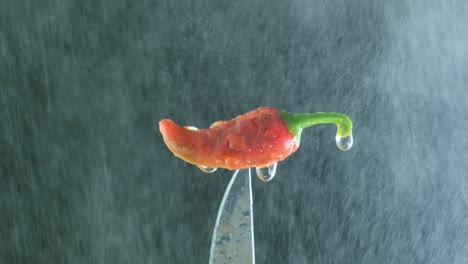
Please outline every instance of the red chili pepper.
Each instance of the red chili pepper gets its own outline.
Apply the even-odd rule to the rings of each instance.
[[[269,107],[264,107],[246,113],[228,121],[219,121],[212,124],[210,128],[198,130],[192,127],[182,127],[168,119],[161,120],[159,124],[164,141],[173,154],[189,163],[196,165],[202,168],[224,168],[232,170],[254,167],[260,168],[269,166],[283,160],[296,151],[299,146],[300,136],[302,129],[316,124],[327,123],[335,123],[338,127],[336,140],[339,148],[343,150],[349,149],[352,144],[351,130],[352,126],[351,120],[346,115],[339,113],[313,113],[295,114]]]

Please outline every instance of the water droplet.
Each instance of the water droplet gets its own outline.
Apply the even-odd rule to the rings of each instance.
[[[260,168],[256,168],[256,173],[258,178],[261,180],[266,182],[272,180],[276,173],[277,163],[275,163],[267,167]]]
[[[337,135],[335,139],[336,139],[336,144],[339,149],[343,151],[347,151],[348,150],[352,147],[353,143],[353,138],[351,133],[348,137],[342,137]]]
[[[195,131],[200,130],[196,127],[192,126],[185,126],[183,127],[189,130]]]
[[[212,173],[217,170],[217,168],[213,168],[205,166],[197,166],[200,170],[206,173]]]
[[[299,130],[297,134],[294,139],[295,139],[296,145],[299,146],[300,144],[302,130],[303,129]]]
[[[218,122],[214,122],[210,127],[211,128],[223,125],[223,124],[228,122],[225,121],[216,121]]]
[[[234,157],[229,157],[225,159],[224,163],[228,166],[232,167],[236,167],[240,162],[240,160]]]
[[[284,154],[278,153],[280,154],[276,153],[272,153],[270,156],[272,160],[277,160],[277,161],[281,160],[284,156]]]

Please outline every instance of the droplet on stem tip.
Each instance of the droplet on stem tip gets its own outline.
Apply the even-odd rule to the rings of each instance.
[[[353,137],[351,133],[350,135],[346,137],[342,137],[337,135],[335,139],[336,139],[336,144],[339,149],[343,151],[347,151],[348,150],[352,147],[353,143]]]

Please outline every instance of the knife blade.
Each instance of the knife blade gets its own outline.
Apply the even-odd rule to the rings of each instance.
[[[251,181],[251,173],[250,168],[242,171],[239,170],[235,171],[225,192],[219,208],[211,243],[210,257],[209,264],[228,263],[238,263],[240,264],[255,263],[254,233],[253,224],[252,188]]]

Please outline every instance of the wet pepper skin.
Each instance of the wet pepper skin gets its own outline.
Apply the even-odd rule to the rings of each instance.
[[[283,160],[296,151],[298,147],[298,143],[295,138],[289,131],[287,126],[279,114],[277,109],[268,107],[264,107],[246,113],[228,121],[220,121],[213,123],[209,129],[193,130],[180,126],[167,118],[159,122],[160,131],[163,136],[164,141],[173,154],[189,163],[199,166],[204,166],[214,168],[225,168],[230,170],[243,169],[250,167],[265,167]]]

